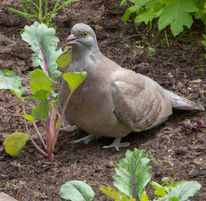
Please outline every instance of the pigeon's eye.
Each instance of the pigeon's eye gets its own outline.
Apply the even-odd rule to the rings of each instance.
[[[88,32],[83,32],[82,35],[85,39],[88,35]]]

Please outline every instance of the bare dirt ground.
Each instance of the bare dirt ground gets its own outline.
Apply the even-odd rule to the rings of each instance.
[[[71,26],[78,22],[83,22],[92,26],[96,31],[101,51],[108,57],[124,67],[151,77],[165,87],[187,98],[202,103],[206,108],[206,63],[203,58],[204,50],[200,42],[204,27],[200,22],[196,22],[191,30],[187,30],[178,37],[174,39],[168,30],[166,31],[169,39],[169,47],[166,41],[164,32],[159,33],[154,24],[151,30],[143,24],[136,26],[131,22],[125,26],[120,19],[125,9],[119,7],[119,1],[92,0],[80,1],[65,9],[56,16],[55,21],[57,28],[57,34],[63,44],[70,31]],[[84,135],[84,131],[78,130],[72,133],[61,132],[56,149],[56,160],[51,162],[41,157],[29,142],[26,147],[18,157],[12,158],[7,155],[2,147],[2,143],[5,136],[14,131],[24,131],[24,126],[22,120],[19,116],[22,112],[15,98],[10,93],[0,92],[0,190],[14,197],[20,201],[38,201],[42,200],[57,201],[61,200],[58,195],[60,186],[68,180],[77,179],[87,181],[95,190],[97,201],[105,201],[110,200],[98,191],[98,187],[102,185],[112,185],[112,176],[114,172],[114,164],[124,156],[126,149],[122,149],[118,152],[114,150],[103,150],[102,146],[110,143],[112,139],[102,138],[87,145],[72,145],[70,141]],[[202,184],[202,190],[191,200],[198,201],[206,200],[206,128],[188,131],[179,126],[185,121],[196,122],[201,121],[206,126],[206,112],[175,112],[173,116],[163,125],[155,129],[141,133],[133,133],[124,139],[131,143],[131,150],[135,147],[146,149],[150,156],[154,180],[161,181],[161,177],[169,177],[178,180],[196,180]],[[2,0],[0,4],[0,69],[12,69],[19,75],[23,77],[23,82],[28,84],[28,78],[31,71],[31,53],[25,43],[21,40],[20,32],[27,23],[18,16],[6,12],[5,7],[10,6],[20,6],[13,0]],[[200,82],[194,83],[199,78]]]

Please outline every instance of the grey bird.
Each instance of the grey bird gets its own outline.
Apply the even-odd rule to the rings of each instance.
[[[71,34],[67,39],[67,44],[72,46],[72,61],[67,70],[71,72],[76,71],[86,71],[88,76],[85,82],[74,92],[66,109],[65,116],[67,123],[78,126],[90,135],[75,141],[75,143],[82,142],[87,143],[93,139],[103,136],[116,138],[110,146],[104,146],[104,148],[110,148],[114,147],[117,151],[121,147],[129,146],[129,143],[121,143],[121,138],[126,136],[131,132],[141,132],[157,126],[166,121],[172,113],[172,108],[186,110],[197,110],[204,111],[203,107],[185,98],[179,96],[170,91],[163,88],[158,83],[146,76],[139,74],[127,69],[123,68],[113,61],[104,56],[100,51],[94,30],[89,26],[82,23],[78,23],[73,26],[71,30]],[[69,93],[69,89],[65,81],[63,81],[60,90],[60,105],[63,105],[67,98]]]

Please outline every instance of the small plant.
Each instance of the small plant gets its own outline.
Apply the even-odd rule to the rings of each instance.
[[[29,44],[33,52],[32,57],[33,67],[41,67],[31,72],[30,79],[30,87],[31,95],[25,95],[25,86],[22,86],[22,79],[16,75],[13,71],[3,70],[0,71],[0,89],[9,89],[19,100],[22,106],[23,115],[22,116],[25,120],[26,133],[16,132],[7,137],[4,142],[4,146],[8,154],[15,156],[19,153],[29,138],[40,153],[52,160],[54,156],[53,152],[59,131],[63,122],[63,118],[66,107],[73,93],[86,78],[87,76],[86,72],[68,72],[63,74],[58,70],[58,66],[64,67],[68,65],[70,61],[69,53],[62,53],[62,50],[58,46],[59,39],[55,36],[55,32],[54,28],[49,28],[44,24],[40,24],[36,21],[33,25],[25,27],[24,31],[21,36],[23,40]],[[58,95],[56,92],[57,80],[61,75],[65,81],[66,81],[70,89],[70,93],[61,111],[59,110]],[[32,124],[36,133],[38,136],[42,145],[41,147],[34,140],[28,125],[28,122]],[[43,123],[44,131],[44,136],[40,131],[37,125],[36,121],[40,121]],[[32,108],[32,112],[27,114],[25,106],[29,104]],[[33,102],[35,102],[35,106],[33,106]]]
[[[206,14],[205,10],[206,6],[205,0],[138,0],[121,0],[120,5],[124,5],[128,2],[130,6],[125,12],[122,18],[123,22],[127,22],[132,14],[135,14],[134,23],[137,24],[143,22],[147,24],[153,22],[151,21],[158,20],[158,28],[160,31],[164,29],[168,26],[170,26],[171,32],[175,37],[183,31],[185,27],[190,28],[193,23],[193,17],[202,21],[206,26]]]
[[[161,185],[156,182],[150,182],[151,178],[149,160],[144,150],[133,149],[134,151],[126,151],[126,157],[124,158],[115,165],[115,172],[114,179],[113,183],[116,188],[112,187],[106,187],[104,186],[100,187],[100,190],[109,197],[116,201],[150,201],[150,200],[146,192],[146,186],[150,183],[154,190],[155,199],[152,201],[184,201],[188,200],[188,198],[193,196],[200,190],[201,186],[198,182],[194,181],[182,181],[175,183],[171,180],[167,178],[163,178]],[[88,184],[81,182],[81,189],[77,184],[76,186],[74,181],[70,181],[63,185],[60,190],[60,196],[66,200],[79,201],[92,201],[94,198],[94,193],[89,187],[88,189]],[[86,199],[87,196],[90,199]]]
[[[57,0],[52,9],[50,9],[51,5],[49,4],[49,0],[18,0],[22,7],[22,10],[18,10],[14,8],[8,8],[8,11],[16,14],[21,16],[27,20],[28,21],[37,21],[40,23],[44,23],[49,26],[51,26],[53,16],[63,8],[66,6],[71,4],[72,3],[78,1],[76,0],[67,0],[63,1],[61,0]]]

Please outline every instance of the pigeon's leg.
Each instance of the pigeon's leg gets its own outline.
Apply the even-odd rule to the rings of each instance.
[[[85,144],[87,144],[94,139],[96,138],[92,135],[87,135],[89,136],[86,136],[82,138],[75,140],[72,141],[73,144],[80,143],[81,142]]]
[[[115,148],[118,152],[119,150],[119,148],[122,147],[126,147],[130,146],[130,143],[129,142],[125,142],[121,143],[121,137],[118,137],[114,139],[113,143],[107,146],[102,147],[105,149],[108,148]]]

